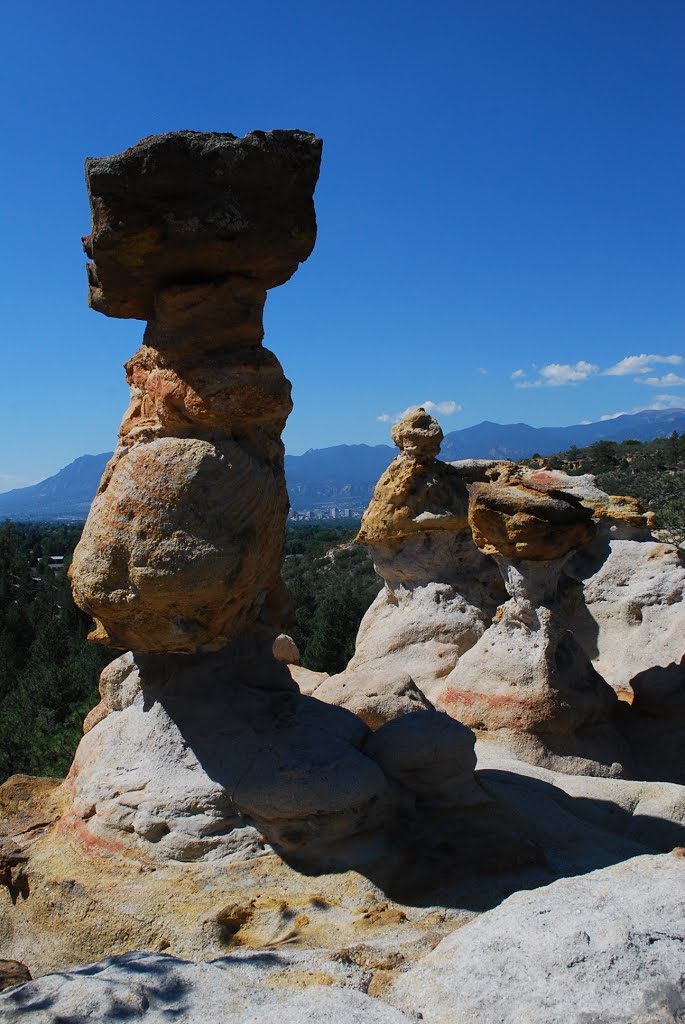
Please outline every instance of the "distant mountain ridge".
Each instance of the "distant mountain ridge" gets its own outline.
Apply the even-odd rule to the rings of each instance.
[[[533,427],[526,424],[499,424],[488,421],[445,434],[440,458],[447,461],[469,458],[506,458],[514,460],[529,457],[535,453],[546,455],[567,449],[573,445],[584,447],[599,440],[649,440],[685,431],[685,409],[646,411],[599,422],[561,427]],[[379,477],[398,450],[388,445],[357,444],[310,450],[299,456],[286,455],[285,466],[291,504],[296,510],[327,501],[358,499],[367,502]],[[0,494],[0,517],[29,521],[80,521],[85,519],[106,463],[112,453],[82,456],[51,477],[35,485],[17,489]]]

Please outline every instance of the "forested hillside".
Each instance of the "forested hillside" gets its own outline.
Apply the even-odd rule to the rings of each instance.
[[[303,665],[313,670],[333,673],[343,670],[353,653],[356,635],[361,618],[381,588],[382,580],[375,574],[370,556],[366,548],[352,542],[358,528],[357,524],[341,526],[298,525],[287,528],[286,557],[283,574],[296,606],[297,624],[290,631],[300,650]]]
[[[68,563],[81,531],[81,526],[17,524],[6,521],[0,524],[0,781],[12,773],[59,775],[66,773],[82,731],[84,714],[98,701],[97,681],[101,670],[115,653],[85,641],[91,622],[73,603],[66,574]]]
[[[572,447],[555,455],[542,457],[537,455],[525,462],[530,465],[543,464],[575,475],[591,473],[596,476],[598,485],[608,493],[629,495],[639,498],[645,506],[657,514],[657,527],[665,532],[674,543],[685,545],[685,432],[679,435],[674,432],[671,436],[646,442],[627,440],[621,442],[599,441],[585,448]]]

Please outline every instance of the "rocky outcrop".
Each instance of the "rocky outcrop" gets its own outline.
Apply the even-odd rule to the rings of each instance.
[[[582,600],[575,608],[572,593],[568,608],[574,634],[601,675],[623,696],[632,699],[631,680],[639,675],[644,688],[645,673],[655,670],[657,676],[669,666],[678,664],[685,653],[685,562],[682,554],[672,545],[663,543],[653,535],[654,514],[643,511],[635,498],[609,495],[600,489],[591,474],[575,477],[557,471],[532,471],[523,469],[522,478],[531,482],[556,487],[574,495],[591,510],[597,527],[596,537],[576,552],[564,567],[565,575],[582,586]]]
[[[535,891],[515,893],[500,906],[443,940],[432,953],[392,983],[386,998],[407,1013],[420,1015],[425,1024],[454,1024],[473,1020],[481,1024],[558,1024],[586,1024],[592,1020],[608,1024],[649,1024],[681,1021],[685,1012],[685,858],[673,856],[642,857],[578,878],[563,879]]]
[[[333,685],[340,690],[348,675],[385,677],[390,689],[408,675],[429,701],[461,655],[473,645],[485,630],[505,592],[493,562],[477,550],[468,527],[468,491],[461,472],[437,459],[443,434],[436,420],[418,408],[392,429],[392,437],[401,451],[378,482],[373,499],[363,518],[358,540],[369,547],[378,573],[386,583],[362,620],[357,637],[355,653],[346,670],[320,692],[323,699],[329,699]],[[354,707],[346,697],[345,706]]]
[[[464,723],[491,736],[496,734],[534,763],[588,774],[619,775],[631,766],[629,751],[610,721],[616,705],[616,695],[595,670],[586,654],[573,638],[557,592],[563,565],[575,549],[591,540],[595,532],[590,510],[569,494],[541,485],[531,486],[514,477],[506,483],[476,483],[471,486],[469,516],[474,538],[482,552],[493,556],[501,571],[511,599],[499,609],[497,619],[474,647],[462,657],[444,684],[435,703]]]
[[[67,783],[73,805],[65,820],[87,841],[121,850],[139,847],[155,859],[180,861],[261,857],[269,843],[285,856],[330,862],[342,856],[346,839],[380,834],[397,806],[411,797],[360,751],[368,731],[358,717],[300,695],[285,663],[298,660],[295,646],[279,630],[290,619],[290,601],[280,576],[287,509],[281,432],[291,407],[290,387],[275,356],[262,347],[262,312],[267,289],[285,282],[312,250],[316,228],[312,195],[319,169],[321,140],[302,132],[259,132],[246,136],[178,132],[149,138],[117,156],[86,162],[94,230],[83,242],[89,257],[89,303],[106,315],[148,319],[143,347],[126,365],[132,400],[122,422],[117,448],[103,476],[70,571],[75,600],[97,620],[92,640],[133,649],[104,670],[100,681],[101,703],[90,714]]]
[[[152,1024],[174,1017],[188,1021],[308,1021],[325,1016],[333,1021],[390,1024],[421,1019],[430,1024],[449,1024],[471,1020],[489,1024],[557,1024],[561,1019],[576,1024],[597,1020],[605,1024],[679,1023],[685,1006],[683,971],[685,864],[681,850],[668,855],[644,855],[583,875],[559,880],[534,890],[518,892],[479,915],[461,915],[441,924],[450,932],[438,942],[441,927],[434,909],[426,917],[426,934],[419,959],[408,957],[406,946],[396,936],[416,929],[414,923],[385,902],[365,903],[357,913],[357,942],[340,949],[272,944],[258,950],[234,946],[218,958],[202,964],[159,952],[127,953],[42,977],[0,993],[0,1016],[10,1024],[29,1016],[38,1022],[108,1020],[119,1016]],[[225,929],[260,913],[261,893],[243,908],[224,907]],[[284,936],[299,937],[309,922],[293,926]],[[324,902],[320,894],[308,911],[314,916]],[[328,905],[329,921],[339,908]]]

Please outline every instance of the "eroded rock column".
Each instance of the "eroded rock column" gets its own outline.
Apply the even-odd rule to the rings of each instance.
[[[350,842],[363,860],[401,800],[400,789],[362,749],[369,731],[357,716],[299,695],[284,663],[272,656],[273,641],[290,619],[290,602],[280,576],[288,502],[284,478],[281,433],[291,407],[290,386],[276,357],[262,346],[262,313],[267,290],[287,281],[313,248],[316,230],[313,193],[319,170],[321,140],[304,132],[276,131],[245,136],[180,132],[147,138],[118,156],[86,161],[94,230],[83,242],[89,257],[89,304],[107,315],[148,320],[143,346],[125,366],[132,397],[120,429],[118,446],[105,472],[70,570],[75,600],[97,620],[91,640],[130,650],[102,673],[100,705],[90,716],[67,783],[73,791],[73,823],[88,842],[165,859],[186,860],[258,857],[270,844],[286,856],[322,863],[348,863]]]
[[[267,289],[286,282],[314,247],[316,226],[312,194],[318,176],[321,141],[308,133],[276,131],[245,136],[180,132],[148,138],[118,156],[87,160],[86,171],[94,228],[83,244],[88,256],[90,306],[107,315],[148,320],[143,345],[125,366],[132,397],[120,429],[118,447],[104,475],[72,564],[71,575],[75,600],[97,620],[92,639],[141,652],[187,653],[221,648],[250,625],[265,624],[276,631],[288,618],[287,600],[280,579],[287,505],[280,435],[291,408],[290,386],[276,357],[262,346],[262,315]]]
[[[462,654],[475,644],[486,628],[505,593],[494,563],[476,549],[468,524],[468,490],[459,472],[437,458],[444,434],[434,418],[419,408],[393,427],[391,435],[400,452],[379,480],[372,500],[365,513],[357,540],[369,546],[377,572],[386,583],[361,622],[355,652],[345,672],[322,683],[315,695],[375,716],[376,724],[417,707],[416,687],[429,701]]]
[[[498,563],[511,599],[499,609],[497,619],[475,646],[464,655],[445,682],[435,704],[485,736],[506,743],[527,761],[579,774],[620,775],[629,767],[630,755],[611,720],[616,708],[616,694],[598,674],[568,628],[568,620],[556,595],[562,569],[572,552],[591,541],[595,531],[591,512],[577,498],[557,490],[524,484],[514,476],[508,483],[474,483],[470,489],[469,518],[476,545]]]

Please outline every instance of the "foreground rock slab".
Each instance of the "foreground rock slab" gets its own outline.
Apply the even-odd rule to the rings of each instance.
[[[475,785],[466,778],[457,792],[448,749],[433,747],[431,774],[419,759],[413,767],[405,755],[396,763],[396,730],[404,731],[403,747],[410,746],[411,721],[427,712],[419,712],[388,724],[368,738],[388,771],[402,775],[417,793],[425,783],[424,813],[400,821],[376,862],[362,870],[301,872],[269,850],[255,829],[247,829],[242,857],[237,854],[189,861],[154,857],[155,843],[138,843],[134,834],[119,830],[119,841],[94,833],[73,814],[70,791],[57,780],[11,779],[0,788],[0,851],[5,848],[13,865],[5,888],[0,888],[0,957],[24,962],[34,977],[135,949],[208,961],[242,949],[269,954],[276,949],[312,951],[357,962],[372,974],[373,991],[381,990],[393,970],[405,970],[450,934],[517,891],[546,885],[561,877],[582,874],[646,854],[665,853],[685,845],[685,787],[672,784],[574,776],[529,765],[496,743],[478,743]],[[649,884],[648,869],[641,884]]]
[[[191,963],[170,956],[134,953],[101,961],[63,974],[49,975],[0,996],[0,1014],[5,1024],[23,1021],[28,1017],[36,1024],[55,1024],[56,1020],[79,1024],[89,1021],[143,1021],[147,1024],[166,1024],[171,1020],[182,1020],[184,1024],[308,1024],[316,1019],[336,1024],[406,1024],[410,1019],[401,1012],[366,995],[363,972],[345,972],[340,965],[328,960],[322,967],[315,956],[305,959],[274,952],[267,954],[236,954],[211,963]]]
[[[425,1024],[560,1024],[654,1024],[685,1020],[685,855],[659,857],[642,857],[578,878],[562,879],[537,891],[515,893],[499,907],[445,939],[428,956],[393,983],[388,998],[407,1012],[420,1012]]]

